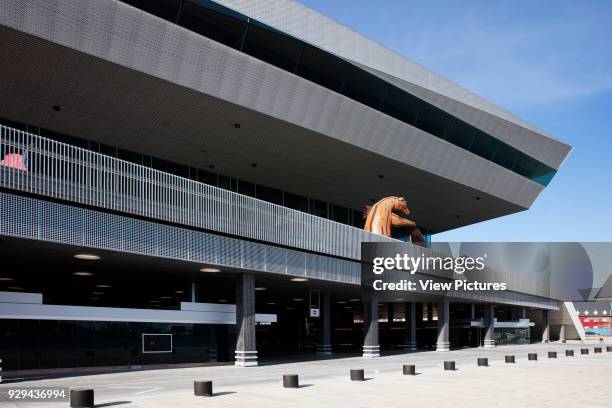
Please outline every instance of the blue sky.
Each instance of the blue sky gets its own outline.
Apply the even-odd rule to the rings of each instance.
[[[481,95],[559,139],[573,146],[573,151],[553,181],[528,211],[466,227],[434,236],[434,241],[612,241],[612,23],[612,2],[608,1],[447,1],[390,1],[300,0],[304,4]]]

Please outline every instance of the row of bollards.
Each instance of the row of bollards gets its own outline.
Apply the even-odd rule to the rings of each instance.
[[[85,408],[94,407],[94,390],[90,388],[75,388],[70,390],[70,407],[75,408]],[[196,380],[194,383],[194,396],[205,396],[209,397],[213,396],[213,385],[211,380]],[[287,374],[283,376],[283,388],[299,388],[299,378],[297,374]],[[365,381],[365,374],[364,369],[350,369],[350,381]],[[416,375],[416,365],[402,365],[403,375]],[[455,361],[444,361],[443,366],[445,371],[456,371]],[[489,367],[488,358],[479,357],[477,360],[477,366]],[[505,363],[515,363],[516,360],[514,355],[505,355]],[[528,361],[538,361],[538,353],[528,353]],[[548,359],[557,358],[557,352],[553,351],[548,351]],[[565,357],[574,357],[574,350],[565,350]],[[587,348],[580,348],[581,355],[589,355],[589,349]],[[594,353],[602,353],[602,347],[594,347]],[[606,346],[606,352],[612,352],[612,346]]]

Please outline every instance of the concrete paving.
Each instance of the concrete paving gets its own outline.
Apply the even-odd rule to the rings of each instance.
[[[453,408],[464,407],[612,407],[612,352],[606,352],[606,344],[552,343],[517,346],[501,346],[491,349],[464,349],[441,353],[433,351],[391,355],[370,359],[358,357],[327,359],[304,362],[272,364],[246,368],[223,366],[137,371],[53,379],[18,380],[0,385],[3,392],[12,386],[29,387],[55,386],[68,387],[91,387],[95,389],[97,406],[154,407],[283,407],[293,406],[350,407],[449,406]],[[193,397],[193,379],[213,379],[215,397]],[[66,407],[69,403],[18,402],[0,402],[1,407]],[[299,374],[301,387],[297,389],[282,389],[281,380],[283,374]],[[366,382],[351,382],[348,375],[351,368],[365,368]],[[416,364],[417,376],[402,376],[402,364]],[[454,360],[458,369],[453,372],[443,370],[443,360]],[[477,367],[476,357],[488,357],[490,367]],[[516,364],[506,364],[503,357],[509,354],[516,355]],[[528,352],[538,352],[538,361],[527,361]],[[547,351],[557,351],[558,359],[548,359]],[[565,357],[565,349],[573,349],[576,357]],[[589,347],[589,355],[580,355],[580,347]],[[603,347],[602,354],[593,354],[593,347]]]

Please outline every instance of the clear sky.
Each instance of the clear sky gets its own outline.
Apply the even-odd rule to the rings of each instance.
[[[528,211],[477,224],[434,236],[434,241],[612,241],[612,1],[599,0],[587,1],[474,1],[413,1],[299,0],[305,5],[454,81],[497,104],[573,147],[573,151],[551,183]]]

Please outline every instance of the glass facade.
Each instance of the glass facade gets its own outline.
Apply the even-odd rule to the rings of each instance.
[[[0,331],[0,349],[3,353],[2,370],[20,370],[77,367],[116,366],[217,362],[233,361],[235,341],[235,325],[164,323],[55,321],[57,320],[2,320]],[[172,334],[173,349],[171,353],[142,353],[142,333]]]
[[[556,170],[467,123],[362,69],[341,58],[306,43],[255,20],[208,0],[121,0],[124,2],[195,32],[311,81],[420,129],[542,185],[548,185],[555,174]]]

